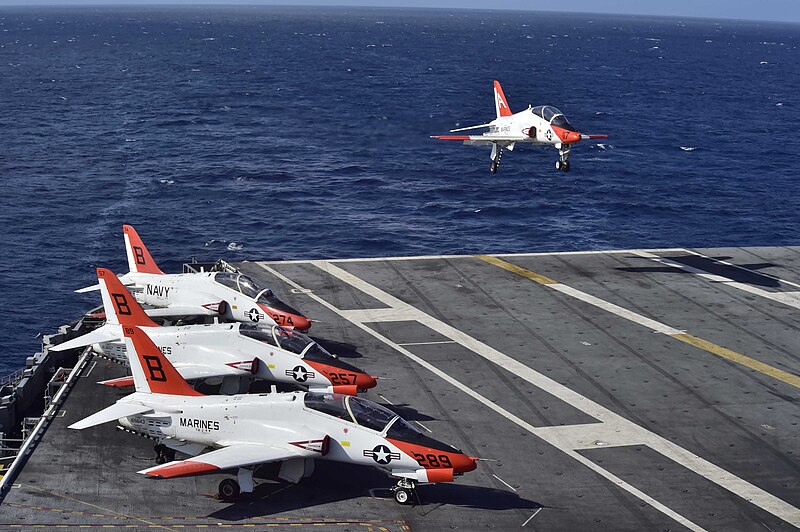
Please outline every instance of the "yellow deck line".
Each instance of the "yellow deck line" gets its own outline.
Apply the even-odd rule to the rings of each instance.
[[[725,359],[749,368],[798,388],[800,388],[800,376],[784,371],[739,353],[692,335],[684,333],[667,335],[671,337]],[[477,255],[476,258],[499,267],[543,285],[557,285],[561,283],[493,256],[485,255]],[[642,319],[650,320],[642,315]],[[622,317],[630,318],[621,314]]]
[[[553,284],[559,284],[558,282],[547,277],[536,273],[503,260],[489,255],[477,255],[477,258],[506,270],[544,285]]]

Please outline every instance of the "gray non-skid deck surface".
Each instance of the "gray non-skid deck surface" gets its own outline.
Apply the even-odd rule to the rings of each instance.
[[[206,524],[287,526],[312,523],[339,529],[505,529],[522,527],[541,530],[679,530],[693,527],[710,530],[790,530],[800,519],[800,431],[796,385],[736,363],[474,257],[267,264],[279,277],[254,262],[240,265],[244,272],[260,276],[291,304],[316,320],[311,334],[333,352],[376,375],[387,377],[367,397],[390,406],[424,430],[479,457],[493,458],[451,484],[420,487],[421,506],[403,507],[381,497],[393,481],[378,470],[319,462],[315,476],[291,487],[267,482],[240,504],[225,504],[211,497],[222,475],[150,482],[134,472],[152,464],[152,442],[107,426],[80,432],[65,430],[66,425],[114,401],[115,392],[91,383],[120,374],[120,368],[101,359],[65,402],[65,417],[56,419],[0,510],[0,526],[43,524],[187,525]],[[795,307],[629,253],[505,256],[501,259],[623,308],[792,374],[798,374],[800,311]],[[797,248],[725,249],[691,250],[715,261],[680,251],[652,252],[657,255],[772,292],[800,291],[800,255]],[[569,404],[580,396],[678,447],[672,459],[646,444],[616,444],[595,436],[604,424],[587,412],[586,404]],[[525,376],[487,359],[486,348],[448,338],[447,325],[579,395],[546,392]],[[569,429],[577,424],[590,441],[579,448],[557,438],[548,442],[533,431]],[[691,471],[693,455],[723,469],[728,480],[718,480],[718,470]],[[409,309],[390,317],[392,295]],[[376,309],[374,321],[352,313],[361,309]],[[751,269],[755,274],[718,263],[719,259]],[[731,480],[738,491],[742,497],[720,485]],[[427,325],[413,318],[425,312]]]

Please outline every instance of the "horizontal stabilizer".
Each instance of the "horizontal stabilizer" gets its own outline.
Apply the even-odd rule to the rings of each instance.
[[[94,285],[93,285],[79,289],[74,291],[76,293],[86,293],[100,290],[100,286],[99,283]]]
[[[90,345],[97,343],[103,343],[118,340],[122,338],[122,332],[119,326],[107,324],[99,328],[86,334],[62,343],[50,348],[50,351],[62,351]]]
[[[134,381],[132,376],[125,376],[127,377],[122,377],[103,381],[99,381],[98,384],[104,385],[112,387],[130,387],[134,386]]]
[[[72,424],[68,428],[79,430],[134,415],[153,411],[151,407],[140,404],[125,402],[118,402],[82,420]]]

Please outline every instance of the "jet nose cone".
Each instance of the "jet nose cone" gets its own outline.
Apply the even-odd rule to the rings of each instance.
[[[365,373],[357,375],[356,380],[356,385],[359,390],[364,390],[374,388],[377,384],[377,379],[374,377]]]
[[[300,315],[293,315],[292,320],[294,323],[294,328],[303,333],[307,332],[310,328],[312,324],[312,321],[304,316]]]
[[[475,470],[477,466],[477,458],[471,457],[464,454],[460,454],[452,457],[451,461],[455,472],[463,473]]]
[[[580,132],[571,131],[567,134],[567,138],[565,142],[570,143],[579,142],[582,138]]]

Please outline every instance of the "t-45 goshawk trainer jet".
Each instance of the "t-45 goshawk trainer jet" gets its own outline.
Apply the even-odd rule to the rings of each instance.
[[[559,110],[551,106],[530,107],[523,111],[512,113],[499,82],[494,80],[494,93],[496,113],[497,118],[489,123],[450,130],[451,133],[483,128],[489,128],[489,131],[479,135],[445,135],[431,136],[436,139],[462,141],[469,145],[492,145],[490,170],[493,174],[498,171],[503,150],[513,151],[516,143],[523,143],[554,146],[559,152],[559,158],[555,164],[555,169],[567,172],[570,168],[569,158],[572,146],[581,140],[609,138],[607,135],[587,135],[579,133]]]
[[[130,272],[120,277],[121,281],[130,288],[139,302],[158,308],[146,310],[149,316],[208,315],[244,322],[270,322],[305,332],[311,327],[311,321],[299,312],[282,301],[267,287],[262,286],[250,277],[237,273],[222,272],[165,274],[156,264],[148,250],[133,227],[129,225],[123,225],[124,238]],[[81,293],[99,289],[98,284],[75,291]]]
[[[228,478],[219,483],[219,493],[225,499],[235,499],[240,493],[253,491],[253,468],[261,464],[280,462],[280,479],[296,483],[313,472],[314,458],[380,467],[401,479],[393,489],[395,501],[408,504],[417,483],[452,482],[455,475],[474,470],[477,459],[419,432],[395,413],[375,403],[356,396],[300,392],[221,396],[204,396],[189,386],[159,349],[140,328],[125,326],[123,332],[136,391],[104,409],[69,426],[74,429],[83,429],[115,420],[130,430],[153,437],[169,448],[189,454],[191,458],[158,465],[138,472],[153,478],[171,478],[230,470],[237,470],[236,480]]]
[[[107,323],[84,335],[53,347],[54,352],[90,345],[103,355],[127,362],[122,331],[123,326],[137,326],[146,328],[148,334],[186,380],[215,380],[222,379],[220,393],[233,394],[248,391],[251,378],[298,385],[314,392],[356,395],[358,391],[375,387],[376,379],[363,371],[335,357],[311,339],[297,331],[269,324],[225,323],[160,327],[149,317],[111,270],[98,268],[97,273]],[[125,377],[101,383],[113,386],[133,386],[133,377]]]

